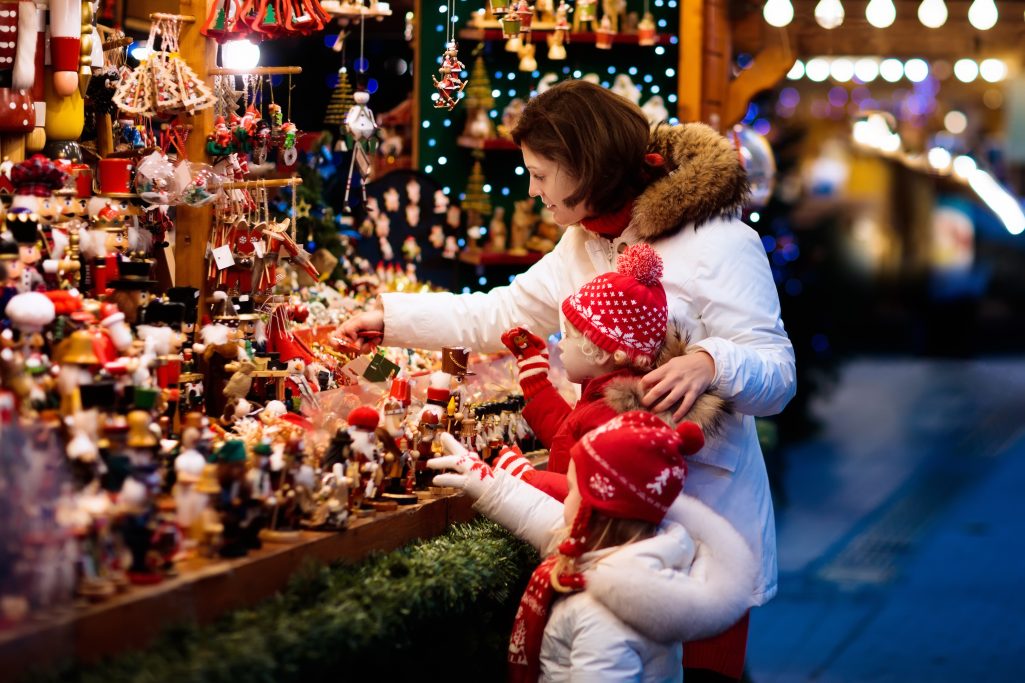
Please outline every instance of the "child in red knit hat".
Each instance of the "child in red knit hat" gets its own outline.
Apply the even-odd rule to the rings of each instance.
[[[502,470],[494,471],[447,434],[441,436],[448,451],[456,454],[430,460],[428,467],[456,471],[436,476],[436,484],[459,487],[478,500],[474,507],[548,554],[532,575],[515,617],[508,654],[511,681],[599,680],[680,681],[683,675],[681,643],[659,643],[624,623],[585,591],[592,571],[618,554],[639,554],[631,580],[643,580],[647,573],[678,574],[677,582],[687,585],[686,608],[696,634],[711,634],[732,624],[747,609],[756,565],[744,541],[726,520],[695,499],[681,494],[687,469],[683,456],[697,452],[705,442],[697,425],[684,421],[675,430],[647,411],[629,411],[588,433],[571,450],[566,501],[562,504]],[[663,520],[671,506],[677,507],[674,517],[685,521],[682,525]]]
[[[547,471],[535,471],[514,446],[506,448],[494,464],[562,501],[567,492],[566,476],[570,451],[582,435],[628,409],[639,407],[639,401],[619,401],[623,395],[630,396],[630,390],[653,365],[666,338],[668,322],[667,297],[661,283],[663,261],[649,244],[641,243],[628,247],[619,257],[616,271],[599,275],[563,301],[562,310],[566,320],[566,334],[557,346],[569,380],[582,385],[580,400],[572,407],[550,382],[547,343],[520,326],[507,331],[501,339],[517,358],[520,373],[519,380],[526,401],[523,416],[544,446],[550,450]],[[726,402],[707,394],[699,398],[686,417],[714,437]],[[668,413],[662,417],[672,424]]]

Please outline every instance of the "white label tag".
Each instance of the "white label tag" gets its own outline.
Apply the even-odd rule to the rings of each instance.
[[[256,258],[263,258],[266,253],[266,249],[264,241],[261,239],[253,243],[254,250],[254,254]]]
[[[214,258],[216,266],[220,270],[233,266],[235,262],[229,245],[223,245],[212,250],[212,254]]]

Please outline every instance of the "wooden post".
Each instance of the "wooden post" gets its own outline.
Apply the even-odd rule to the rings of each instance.
[[[197,287],[200,291],[198,314],[200,321],[206,308],[206,272],[205,255],[213,218],[213,210],[210,206],[196,208],[179,205],[177,212],[175,243],[175,285]],[[216,44],[201,34],[200,30],[208,12],[211,0],[179,0],[179,10],[181,14],[194,16],[197,20],[184,24],[180,38],[180,54],[200,79],[208,81],[210,69],[215,66]],[[207,135],[213,128],[213,111],[209,108],[190,116],[182,115],[181,122],[192,127],[185,146],[190,161],[204,161],[206,157],[205,144]]]
[[[692,122],[701,121],[702,103],[702,94],[704,75],[702,57],[704,14],[703,10],[704,0],[681,0],[679,20],[679,41],[678,118],[684,122]]]
[[[720,131],[724,129],[723,114],[730,85],[732,54],[732,45],[726,0],[704,0],[702,33],[703,37],[702,56],[701,120]]]
[[[795,61],[795,57],[790,47],[788,35],[784,29],[777,29],[766,26],[763,34],[765,47],[757,53],[751,66],[743,71],[730,83],[728,95],[723,114],[723,123],[724,129],[734,125],[742,119],[752,98],[758,93],[774,86],[789,72]]]

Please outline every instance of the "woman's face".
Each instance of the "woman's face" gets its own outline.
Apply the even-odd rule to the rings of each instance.
[[[583,202],[572,206],[564,201],[577,190],[578,180],[555,161],[537,154],[524,144],[521,148],[525,165],[529,174],[529,196],[540,198],[553,214],[553,220],[560,226],[567,226],[578,223],[590,214]]]

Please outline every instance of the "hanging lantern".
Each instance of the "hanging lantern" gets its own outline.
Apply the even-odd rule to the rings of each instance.
[[[497,17],[502,15],[508,12],[510,3],[510,0],[490,0],[491,14]]]

